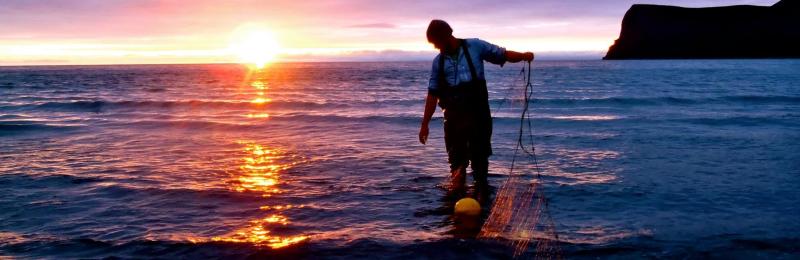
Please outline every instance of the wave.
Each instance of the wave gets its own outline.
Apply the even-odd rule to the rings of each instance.
[[[287,101],[275,100],[261,104],[245,101],[186,100],[182,101],[126,100],[121,101],[99,100],[57,101],[0,106],[0,109],[15,110],[74,111],[87,112],[102,112],[108,110],[176,109],[218,109],[247,110],[256,108],[289,109],[332,109],[355,108],[371,108],[391,106],[421,106],[425,100],[409,99],[391,99],[387,100],[355,101],[351,100],[318,102],[306,101]],[[762,104],[800,104],[800,96],[766,96],[742,95],[702,98],[662,97],[644,97],[640,98],[622,97],[582,98],[535,98],[530,101],[535,105],[558,106],[639,106],[725,104],[757,105]],[[502,107],[518,106],[520,101],[516,99],[490,99],[490,105],[495,108]]]
[[[287,101],[273,101],[262,104],[242,101],[210,101],[198,100],[176,101],[116,101],[94,100],[86,100],[82,101],[59,101],[17,105],[8,105],[0,107],[0,109],[16,110],[14,109],[29,110],[101,112],[108,110],[120,110],[159,109],[237,109],[246,110],[256,108],[329,108],[346,107],[346,104],[337,104],[299,101],[295,102]]]
[[[3,236],[11,238],[0,242],[0,250],[14,256],[36,258],[168,258],[193,259],[197,258],[224,259],[232,258],[241,259],[273,259],[336,258],[369,258],[374,257],[395,259],[408,258],[440,258],[457,259],[464,258],[509,259],[513,257],[511,249],[502,240],[458,239],[453,238],[411,243],[400,243],[379,239],[358,239],[343,245],[326,243],[312,239],[308,242],[277,249],[261,247],[246,243],[195,241],[191,238],[184,240],[154,240],[144,239],[121,243],[89,238],[57,238],[46,236],[32,236],[8,232]],[[730,238],[726,239],[715,239],[698,244],[681,244],[670,246],[661,245],[652,239],[643,236],[602,245],[584,245],[559,242],[560,257],[575,258],[639,258],[646,256],[653,258],[706,258],[710,256],[718,258],[727,258],[745,255],[755,255],[768,258],[779,258],[796,253],[800,240],[793,238],[763,239]],[[521,256],[534,258],[537,254],[531,247]]]
[[[202,119],[193,120],[157,119],[109,121],[102,123],[107,126],[116,127],[159,128],[164,127],[168,128],[207,129],[239,131],[264,130],[266,126],[277,123],[285,123],[284,127],[304,128],[317,123],[341,124],[345,122],[349,124],[377,124],[418,125],[421,120],[421,115],[412,115],[405,113],[394,115],[377,115],[355,116],[345,114],[319,114],[292,113],[288,114],[273,114],[262,120],[240,120],[241,117],[233,117],[228,120]],[[538,126],[576,126],[580,125],[593,126],[651,125],[655,124],[672,123],[717,126],[733,125],[744,126],[769,125],[794,126],[798,124],[797,121],[798,115],[789,114],[779,115],[751,116],[742,115],[713,117],[646,117],[607,115],[540,115],[531,116],[532,123]],[[497,116],[493,117],[493,123],[496,127],[515,126],[519,125],[519,116],[505,113],[502,117]],[[433,117],[433,123],[442,121],[442,117]],[[360,127],[355,125],[347,127]]]
[[[797,120],[800,116],[792,115],[786,115],[778,117],[760,117],[738,116],[715,118],[697,118],[675,119],[674,121],[682,122],[692,124],[712,126],[749,126],[772,125],[792,126],[796,126],[799,124]]]
[[[364,258],[370,256],[380,256],[392,258],[403,258],[424,255],[434,258],[504,258],[510,258],[511,252],[507,246],[494,241],[451,239],[407,244],[380,239],[358,239],[345,244],[330,244],[323,241],[315,241],[313,237],[307,243],[300,243],[277,249],[259,246],[247,243],[209,241],[210,239],[188,235],[179,235],[171,239],[142,239],[124,242],[103,240],[94,238],[62,238],[40,235],[25,235],[8,232],[1,237],[10,238],[0,242],[0,250],[19,256],[37,258],[151,258],[151,257],[190,259],[200,258],[223,259],[233,258],[240,259],[268,259],[341,258]]]
[[[103,120],[88,124],[93,126],[132,129],[153,129],[170,128],[179,129],[244,131],[274,129],[265,127],[276,124],[281,124],[284,129],[304,128],[318,123],[331,124],[383,124],[415,126],[421,122],[421,115],[414,115],[407,113],[375,115],[322,114],[290,113],[288,114],[270,114],[268,118],[258,119],[243,119],[241,115],[205,118],[201,117],[193,119],[178,118],[138,117],[123,117],[111,120]],[[536,114],[531,116],[532,123],[538,127],[547,126],[551,127],[574,126],[610,126],[667,124],[674,123],[713,126],[755,126],[764,125],[797,126],[800,115],[788,114],[777,114],[760,116],[734,115],[698,117],[685,116],[677,117],[644,117],[600,114],[592,115],[558,115]],[[87,125],[48,123],[38,121],[0,121],[0,134],[28,133],[54,131],[67,131],[81,128]],[[519,126],[519,118],[517,114],[501,113],[493,118],[493,124],[497,127]],[[432,120],[435,124],[439,124],[444,119],[435,116]],[[346,127],[362,127],[357,125],[351,125]]]
[[[38,239],[25,238],[31,236],[16,235],[12,241],[0,242],[0,251],[19,257],[36,259],[43,258],[51,258],[55,259],[64,258],[146,258],[217,259],[242,258],[249,255],[268,256],[280,258],[291,258],[298,253],[293,250],[270,250],[258,247],[254,245],[217,242],[204,242],[196,243],[188,240],[184,241],[154,240],[145,239],[121,243],[114,241],[106,241],[89,238],[75,238],[69,239],[48,237],[44,236]]]
[[[79,176],[67,174],[56,174],[41,176],[34,176],[17,173],[9,173],[0,177],[0,184],[10,184],[14,183],[18,185],[25,183],[30,183],[37,182],[45,184],[48,186],[58,186],[79,184],[96,183],[110,180],[100,177],[95,177]]]
[[[191,200],[200,197],[207,199],[218,199],[227,201],[248,202],[264,202],[260,193],[235,192],[222,188],[203,189],[189,188],[170,188],[164,180],[132,180],[130,176],[120,173],[96,174],[89,176],[84,172],[82,176],[71,174],[31,175],[18,172],[11,172],[0,176],[0,184],[21,187],[33,184],[44,189],[57,189],[65,187],[84,186],[82,192],[96,194],[117,198],[124,197],[162,197],[166,198]]]
[[[42,131],[47,131],[70,130],[75,129],[81,127],[77,125],[48,124],[46,123],[41,123],[29,121],[0,121],[0,134],[7,133],[31,132]]]
[[[550,99],[533,99],[532,103],[536,104],[555,105],[611,105],[618,106],[677,105],[692,105],[738,103],[743,105],[750,104],[783,104],[787,103],[796,104],[800,103],[800,96],[762,96],[744,95],[742,96],[726,96],[720,97],[698,98],[664,97],[631,98],[623,97],[592,98],[580,99],[562,99],[558,98]]]
[[[760,96],[746,95],[744,96],[727,96],[722,98],[723,100],[730,101],[742,102],[753,103],[796,103],[800,102],[800,96]]]
[[[304,121],[317,122],[333,122],[352,121],[375,122],[400,123],[405,123],[409,122],[417,124],[421,121],[421,115],[385,115],[363,116],[331,115],[318,115],[296,114],[282,116],[278,114],[270,119],[277,120]],[[565,122],[588,121],[611,121],[624,119],[623,117],[608,115],[533,115],[531,120],[542,122]],[[493,124],[519,124],[519,115],[513,115],[509,116],[492,116]],[[441,121],[442,117],[434,117],[432,121]]]

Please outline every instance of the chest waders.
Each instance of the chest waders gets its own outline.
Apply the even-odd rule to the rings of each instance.
[[[462,82],[455,86],[451,86],[445,78],[444,63],[444,53],[440,53],[439,64],[439,105],[444,111],[444,135],[451,171],[461,168],[464,172],[467,165],[471,163],[475,183],[481,185],[487,185],[488,163],[488,158],[492,153],[491,145],[492,121],[488,99],[488,93],[486,81],[478,77],[465,41],[461,39],[460,43],[471,73],[471,80],[467,82]]]

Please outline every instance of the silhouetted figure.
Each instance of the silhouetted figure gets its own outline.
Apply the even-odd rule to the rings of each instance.
[[[466,167],[471,164],[475,184],[476,198],[484,204],[489,194],[487,177],[488,171],[488,157],[492,154],[491,143],[492,126],[486,81],[484,76],[483,61],[487,61],[501,66],[506,62],[532,61],[535,55],[531,52],[521,53],[507,50],[479,39],[457,39],[452,34],[453,30],[444,20],[432,20],[427,30],[427,38],[440,52],[433,61],[424,114],[418,138],[422,144],[426,143],[429,131],[429,124],[437,102],[444,112],[444,135],[451,171],[451,195],[461,197],[465,191]]]

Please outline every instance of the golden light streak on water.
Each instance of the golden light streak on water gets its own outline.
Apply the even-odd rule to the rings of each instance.
[[[255,91],[255,97],[249,102],[255,105],[263,105],[272,101],[273,100],[265,96],[267,95],[265,90],[268,89],[267,82],[259,79],[257,79],[250,83],[250,85]],[[266,113],[250,113],[245,116],[251,118],[268,118],[270,114]],[[261,71],[262,74],[264,71]]]
[[[282,152],[274,149],[269,149],[257,144],[247,144],[244,150],[250,155],[243,158],[243,164],[239,167],[241,174],[236,179],[234,190],[241,192],[248,191],[253,191],[262,192],[265,194],[276,193],[280,193],[280,189],[275,187],[279,182],[280,172],[290,167],[290,164],[280,164],[275,161],[283,157]]]
[[[262,104],[267,103],[272,101],[270,100],[272,99],[259,97],[252,100],[251,103],[256,104]]]
[[[273,235],[271,231],[265,228],[270,225],[286,225],[289,223],[286,217],[281,215],[273,215],[266,218],[251,221],[251,225],[245,228],[239,230],[230,235],[212,238],[212,241],[230,242],[239,243],[250,243],[259,246],[268,246],[275,249],[284,247],[302,242],[308,239],[310,237],[304,235],[290,236],[285,236]]]
[[[272,209],[279,210],[297,208],[303,208],[307,206],[303,204],[299,205],[292,205],[288,204],[286,205],[277,205],[271,206],[267,205],[265,206],[261,206],[260,209],[264,210],[268,210]]]
[[[247,114],[246,117],[251,118],[269,118],[270,116],[269,114],[265,113],[261,113],[257,114]]]
[[[268,89],[267,85],[265,82],[258,80],[254,81],[249,85],[258,90],[264,90]]]
[[[241,163],[230,178],[231,190],[238,192],[258,192],[269,203],[269,198],[276,194],[287,192],[281,189],[281,175],[289,168],[297,164],[297,159],[286,156],[286,152],[274,147],[270,147],[250,141],[238,141],[243,147],[244,155],[241,159]],[[250,221],[249,224],[228,234],[211,238],[212,241],[217,241],[241,243],[249,243],[259,246],[267,246],[273,248],[280,248],[292,245],[306,240],[310,237],[302,234],[275,234],[276,228],[289,225],[291,221],[286,214],[288,210],[306,207],[304,205],[265,205],[258,208],[270,212],[266,215]],[[254,88],[245,92],[253,94],[251,101],[254,110],[265,110],[262,105],[271,101],[267,96],[268,83],[262,79],[267,70],[251,70],[245,80],[251,82],[247,86]],[[244,115],[248,118],[268,118],[271,116],[265,111],[254,111]],[[279,230],[286,230],[284,227]]]
[[[290,163],[279,163],[286,158],[285,153],[277,149],[270,149],[262,145],[245,142],[240,142],[245,145],[244,150],[246,156],[242,158],[242,164],[237,172],[238,176],[234,176],[232,189],[238,192],[261,192],[264,197],[269,197],[274,194],[284,192],[279,188],[281,173],[294,164]],[[224,236],[212,237],[212,241],[243,243],[251,243],[258,246],[267,246],[273,248],[280,248],[299,243],[308,239],[306,235],[281,236],[273,233],[271,228],[277,226],[285,226],[290,224],[290,220],[282,211],[294,208],[302,208],[306,205],[269,205],[260,207],[261,210],[269,210],[275,212],[265,217],[250,221],[249,225]]]

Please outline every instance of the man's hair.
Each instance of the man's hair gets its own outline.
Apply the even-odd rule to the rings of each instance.
[[[426,35],[429,42],[432,42],[443,39],[448,36],[451,36],[453,31],[449,24],[443,20],[435,19],[430,21],[430,23],[427,29]]]

